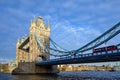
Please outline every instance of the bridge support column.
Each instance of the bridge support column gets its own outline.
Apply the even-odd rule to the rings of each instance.
[[[58,70],[56,65],[44,66],[39,66],[34,64],[36,63],[32,62],[20,62],[17,68],[12,71],[12,74],[33,74],[46,73],[57,73],[60,71]]]

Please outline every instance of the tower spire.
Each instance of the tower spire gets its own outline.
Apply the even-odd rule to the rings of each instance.
[[[48,19],[48,27],[50,27],[50,21]]]
[[[34,18],[33,21],[36,21],[36,16],[34,14]]]

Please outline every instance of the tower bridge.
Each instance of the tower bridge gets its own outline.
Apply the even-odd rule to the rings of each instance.
[[[117,49],[109,51],[105,51],[96,53],[90,52],[92,53],[87,53],[85,54],[86,51],[88,51],[100,46],[101,45],[107,42],[113,38],[120,33],[120,22],[115,25],[104,33],[92,41],[76,50],[67,50],[63,48],[55,42],[50,38],[50,25],[45,25],[43,21],[41,16],[39,16],[38,19],[34,18],[34,19],[30,24],[30,31],[29,36],[25,37],[22,37],[22,39],[18,40],[16,44],[16,61],[17,67],[14,71],[13,69],[13,73],[50,73],[55,73],[59,72],[57,69],[57,65],[61,64],[65,64],[88,63],[103,62],[116,61],[120,61],[120,43],[116,43],[115,46],[117,46]],[[50,55],[51,56],[58,57],[54,59],[50,59]],[[80,54],[83,53],[84,53],[84,54]],[[104,38],[105,37],[107,38]]]

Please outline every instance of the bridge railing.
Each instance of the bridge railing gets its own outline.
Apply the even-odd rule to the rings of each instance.
[[[68,56],[60,58],[52,59],[50,59],[50,61],[54,61],[67,59],[76,58],[80,58],[93,56],[100,55],[111,54],[115,53],[119,53],[120,51],[120,49],[116,49],[118,50],[108,51],[101,52],[95,53],[93,53],[81,54],[74,56]]]

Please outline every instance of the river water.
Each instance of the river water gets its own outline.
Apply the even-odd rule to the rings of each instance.
[[[80,72],[61,72],[57,74],[46,74],[32,75],[14,75],[8,74],[0,73],[0,80],[120,80],[120,71],[111,72],[107,71],[82,71]]]

